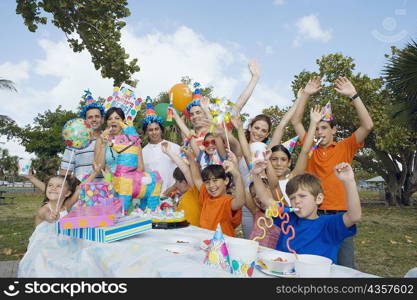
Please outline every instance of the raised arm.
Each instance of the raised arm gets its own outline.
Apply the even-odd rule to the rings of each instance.
[[[231,116],[231,120],[236,130],[237,128],[239,141],[243,155],[247,164],[247,166],[250,166],[251,162],[251,153],[250,148],[248,143],[243,129],[243,125],[239,114]]]
[[[199,190],[200,190],[203,183],[201,175],[200,170],[196,162],[196,157],[194,151],[190,148],[192,147],[183,147],[184,151],[187,156],[188,161],[190,166],[190,170],[193,184]]]
[[[360,200],[356,184],[352,167],[348,163],[344,162],[335,166],[334,171],[337,178],[343,182],[345,188],[348,207],[347,211],[343,216],[343,221],[346,227],[350,227],[355,224],[359,222],[361,218],[361,207]]]
[[[172,109],[173,113],[173,117],[176,123],[180,129],[183,135],[184,136],[188,138],[191,136],[191,132],[187,126],[186,125],[182,118],[180,117],[175,109]]]
[[[30,166],[28,175],[23,175],[23,177],[27,179],[36,187],[42,191],[45,192],[46,184],[41,181],[34,176],[33,173],[33,168],[31,167]]]
[[[360,127],[355,131],[356,143],[362,143],[372,130],[373,128],[373,122],[365,106],[362,101],[358,95],[356,90],[352,83],[345,77],[339,77],[335,82],[335,90],[342,95],[350,98],[352,103],[356,110],[360,123]]]
[[[186,164],[182,158],[178,156],[173,153],[172,152],[169,147],[169,142],[165,141],[161,143],[162,148],[162,152],[171,158],[179,168],[183,174],[186,180],[189,185],[194,185],[193,180],[191,174],[190,167]]]
[[[305,139],[299,156],[296,164],[293,170],[291,171],[290,176],[293,177],[300,174],[304,173],[308,163],[309,155],[310,150],[313,144],[316,128],[321,119],[321,106],[317,105],[310,110],[310,123],[306,138]]]
[[[274,200],[270,191],[266,187],[264,183],[262,182],[260,174],[264,171],[267,165],[267,161],[260,161],[255,164],[255,165],[251,172],[253,178],[256,195],[265,206],[268,207],[273,204],[274,204]]]
[[[97,137],[94,151],[94,160],[97,165],[105,165],[105,157],[106,145],[110,136],[110,128],[107,128],[107,129],[103,131],[101,135]]]
[[[249,70],[251,74],[251,79],[245,89],[239,97],[235,106],[236,111],[240,113],[240,112],[252,94],[252,93],[254,89],[255,88],[260,76],[260,69],[258,63],[253,59],[248,63]]]
[[[297,98],[290,109],[286,112],[278,125],[275,129],[270,143],[267,148],[268,149],[269,149],[276,145],[281,144],[282,136],[284,135],[284,131],[286,127],[292,118],[300,101],[300,98]]]
[[[240,174],[237,158],[232,151],[231,152],[228,148],[227,153],[228,159],[222,164],[226,172],[230,172],[232,174],[235,185],[235,196],[231,203],[231,207],[233,211],[237,210],[241,208],[245,205],[245,201],[246,197],[245,190],[242,178]]]
[[[302,140],[306,132],[302,123],[302,120],[304,113],[306,107],[310,96],[318,92],[321,88],[321,82],[320,77],[316,76],[308,81],[308,82],[304,88],[299,90],[297,95],[297,99],[299,99],[299,102],[293,116],[291,120],[293,126],[299,139]]]

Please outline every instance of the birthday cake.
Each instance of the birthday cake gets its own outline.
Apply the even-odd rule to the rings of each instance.
[[[152,228],[157,229],[171,229],[185,227],[189,225],[187,221],[183,210],[179,211],[175,211],[174,204],[171,200],[167,199],[167,200],[162,201],[160,205],[156,209],[152,211],[148,208],[144,210],[137,208],[131,214],[137,215],[144,218],[151,218],[152,222]]]

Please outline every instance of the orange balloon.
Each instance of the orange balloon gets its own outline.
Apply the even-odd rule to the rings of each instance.
[[[173,86],[170,91],[170,95],[172,95],[173,103],[174,108],[175,108],[179,111],[184,111],[189,103],[192,99],[192,93],[188,86],[186,84],[178,83]]]

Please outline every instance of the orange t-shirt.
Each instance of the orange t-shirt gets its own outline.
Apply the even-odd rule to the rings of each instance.
[[[346,162],[351,163],[358,149],[364,146],[364,143],[357,144],[356,141],[355,132],[351,136],[338,142],[334,142],[325,148],[319,147],[315,149],[311,157],[308,161],[306,172],[314,174],[319,177],[324,191],[324,200],[319,209],[332,210],[347,210],[347,205],[345,191],[342,181],[337,178],[334,172],[334,167],[341,162]]]
[[[218,224],[220,223],[223,233],[229,236],[235,237],[235,233],[234,229],[241,223],[242,214],[242,210],[232,211],[231,202],[234,196],[228,195],[222,195],[215,198],[211,198],[207,191],[205,184],[201,184],[200,193],[199,197],[202,207],[200,218],[200,227],[211,230],[216,230]]]
[[[176,209],[178,211],[183,210],[186,220],[192,225],[196,226],[200,226],[201,205],[199,201],[199,191],[195,186],[191,186],[180,198],[179,204]]]

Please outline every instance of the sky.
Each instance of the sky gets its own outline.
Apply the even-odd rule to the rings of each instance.
[[[291,82],[297,74],[304,70],[317,71],[316,59],[326,54],[339,53],[355,58],[356,71],[375,77],[381,76],[381,71],[386,61],[383,54],[390,53],[390,46],[404,47],[411,39],[417,40],[417,0],[347,0],[343,1],[317,0],[247,0],[211,1],[171,0],[136,1],[130,0],[128,6],[132,15],[124,20],[127,24],[122,33],[122,45],[132,58],[138,58],[141,71],[132,76],[139,81],[135,93],[143,98],[156,96],[163,91],[167,91],[185,75],[202,85],[215,87],[212,95],[236,100],[251,78],[247,63],[253,58],[260,64],[261,76],[253,94],[243,111],[253,117],[265,108],[276,105],[282,108],[289,106],[294,98],[291,88]],[[0,24],[2,40],[0,51],[0,77],[14,81],[18,93],[0,89],[0,114],[9,116],[22,126],[32,123],[37,114],[54,109],[59,105],[75,111],[85,89],[90,89],[95,99],[99,96],[107,98],[112,92],[113,80],[101,78],[99,71],[95,70],[88,52],[73,53],[66,41],[65,35],[53,25],[40,25],[35,33],[29,32],[21,16],[15,13],[16,4],[15,0],[1,0],[0,5]],[[0,137],[0,147],[7,147],[13,155],[17,155],[27,162],[33,155],[26,153],[17,141],[6,141],[5,137]]]

